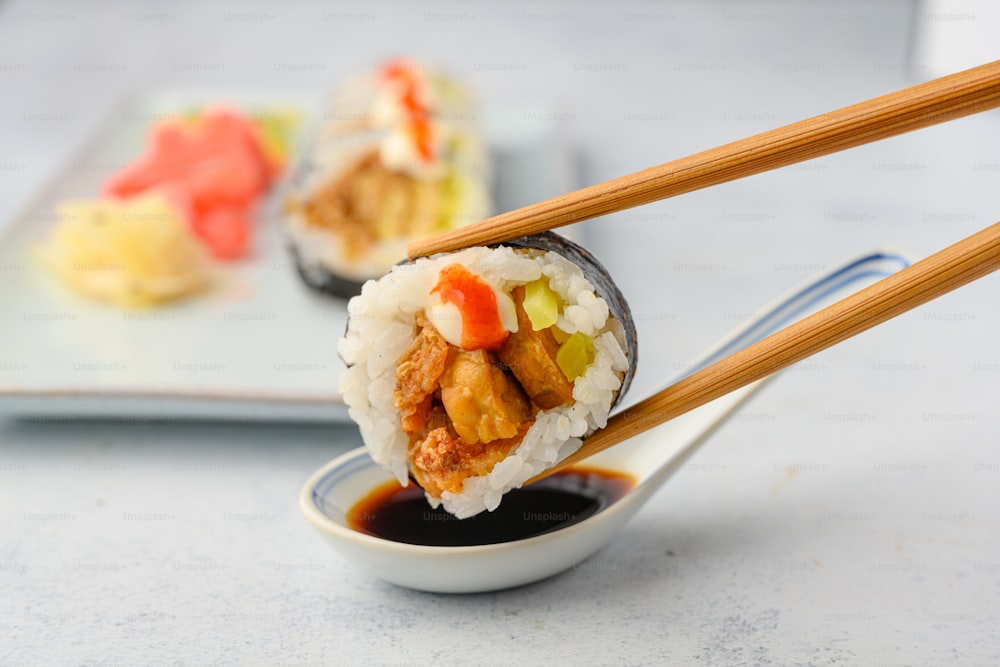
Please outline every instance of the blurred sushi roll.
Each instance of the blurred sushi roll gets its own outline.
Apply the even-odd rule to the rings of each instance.
[[[503,494],[565,458],[579,447],[583,438],[606,424],[610,411],[630,385],[637,357],[636,330],[627,304],[605,269],[587,251],[557,235],[546,233],[491,247],[476,247],[398,265],[382,279],[366,283],[361,294],[349,301],[349,325],[337,348],[348,367],[339,386],[374,461],[391,471],[403,485],[412,477],[424,490],[429,501],[462,519],[498,507]]]
[[[393,60],[376,71],[353,78],[334,94],[310,147],[295,171],[285,209],[287,233],[300,275],[312,287],[342,297],[356,295],[365,281],[383,275],[406,256],[405,247],[413,240],[442,232],[491,215],[488,154],[477,123],[476,104],[469,90],[443,73],[406,60]]]

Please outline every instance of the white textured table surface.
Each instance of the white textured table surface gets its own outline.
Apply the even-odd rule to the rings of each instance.
[[[994,275],[812,359],[765,388],[666,486],[609,547],[573,570],[533,586],[488,595],[440,596],[412,592],[370,579],[331,553],[297,512],[297,494],[308,473],[359,442],[352,427],[26,422],[0,418],[0,664],[207,663],[482,663],[677,664],[995,664],[1000,661],[1000,278]],[[8,218],[51,178],[117,99],[141,86],[232,86],[322,90],[386,54],[403,53],[450,64],[490,99],[537,99],[556,105],[566,137],[578,151],[581,183],[592,183],[926,79],[906,66],[914,24],[976,18],[928,14],[909,3],[722,3],[377,4],[211,3],[92,5],[0,3],[0,218]],[[642,396],[757,307],[817,270],[876,246],[900,247],[920,258],[1000,218],[1000,116],[990,113],[588,224],[588,238],[630,298],[640,326],[642,364],[631,398]]]

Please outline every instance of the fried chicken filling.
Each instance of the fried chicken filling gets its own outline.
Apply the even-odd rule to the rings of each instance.
[[[382,164],[377,150],[373,150],[361,156],[357,161],[305,198],[289,200],[288,207],[291,211],[298,211],[309,226],[333,230],[343,241],[346,257],[353,259],[360,257],[376,242],[396,238],[431,234],[438,230],[444,206],[444,191],[440,179],[420,179],[403,172],[390,169]]]
[[[556,358],[559,346],[549,329],[534,331],[530,320],[523,307],[525,288],[520,286],[512,291],[511,295],[515,303],[518,319],[518,331],[511,334],[498,354],[500,361],[508,367],[523,387],[533,402],[542,409],[550,409],[573,403],[573,384],[569,382],[557,363]]]
[[[449,344],[421,312],[416,319],[418,335],[397,364],[394,404],[400,411],[400,426],[409,437],[409,460],[412,477],[432,496],[439,497],[443,491],[461,492],[466,477],[486,475],[516,448],[532,424],[537,410],[572,403],[572,386],[555,362],[556,344],[550,332],[533,332],[522,307],[523,288],[513,294],[519,317],[519,332],[511,335],[501,350],[496,353],[484,350],[468,351]]]

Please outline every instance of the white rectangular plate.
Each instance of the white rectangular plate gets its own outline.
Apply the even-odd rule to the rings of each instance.
[[[114,112],[95,141],[10,225],[0,244],[0,412],[37,418],[194,419],[341,421],[348,417],[336,385],[344,368],[335,350],[346,323],[346,302],[313,293],[300,282],[283,241],[277,210],[279,193],[262,207],[252,257],[218,266],[217,286],[211,292],[179,303],[142,311],[126,311],[70,293],[36,262],[32,254],[54,223],[57,202],[67,199],[95,197],[106,176],[141,153],[149,123],[191,108],[227,101],[248,109],[296,106],[308,117],[318,109],[319,97],[255,94],[205,94],[164,91],[135,98]],[[571,190],[571,161],[551,119],[557,117],[537,104],[485,109],[483,126],[497,165],[494,192],[499,212]]]

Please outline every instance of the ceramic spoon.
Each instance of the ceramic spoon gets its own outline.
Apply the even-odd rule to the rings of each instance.
[[[399,585],[434,592],[477,592],[495,590],[537,581],[576,565],[607,543],[653,494],[764,381],[760,380],[589,458],[586,465],[629,474],[635,479],[635,486],[623,497],[587,519],[535,537],[489,545],[452,547],[414,545],[382,539],[353,530],[346,519],[352,507],[373,489],[394,478],[372,462],[364,448],[355,449],[330,462],[311,477],[300,492],[300,507],[306,517],[342,556],[376,576]],[[747,323],[714,346],[671,383],[760,340],[800,318],[908,265],[908,261],[898,253],[874,251],[813,279],[766,307]]]

